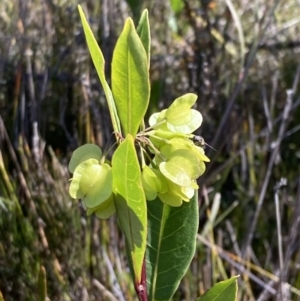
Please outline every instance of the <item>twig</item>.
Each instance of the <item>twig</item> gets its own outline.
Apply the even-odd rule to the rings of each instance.
[[[267,14],[264,15],[263,19],[267,19],[265,26],[261,30],[260,37],[253,41],[252,45],[248,53],[248,59],[244,69],[241,73],[234,90],[228,102],[228,104],[222,118],[212,143],[213,146],[217,146],[217,142],[218,142],[220,138],[226,123],[228,119],[233,106],[242,88],[244,82],[248,75],[248,73],[253,62],[256,57],[256,54],[258,50],[258,45],[262,39],[271,20],[274,12],[280,1],[276,0],[274,4],[271,9],[269,9]]]
[[[289,243],[286,248],[284,263],[283,265],[282,278],[285,282],[288,276],[289,267],[288,263],[293,255],[295,251],[296,247],[299,242],[299,237],[300,215],[300,177],[298,180],[298,187],[297,196],[295,200],[295,207],[293,210],[293,214],[292,223],[290,227],[290,232],[287,240]]]
[[[103,257],[106,263],[106,265],[109,271],[109,275],[111,276],[111,279],[114,284],[113,289],[114,287],[114,293],[118,295],[118,300],[121,301],[125,301],[125,299],[123,295],[123,293],[119,284],[114,270],[111,262],[105,250],[103,248]]]
[[[211,248],[213,248],[218,251],[218,255],[224,259],[241,272],[246,274],[255,282],[266,289],[267,290],[273,295],[277,294],[276,290],[260,279],[251,272],[244,267],[244,265],[234,261],[235,260],[231,259],[228,253],[218,246],[212,244],[208,241],[202,236],[198,234],[197,237],[200,241]]]
[[[274,196],[275,200],[276,218],[277,226],[278,246],[279,267],[280,289],[280,296],[282,301],[285,300],[284,297],[284,288],[282,280],[283,264],[283,256],[282,237],[281,218],[279,203],[279,199],[278,192],[281,187],[286,185],[286,179],[282,179],[281,182],[278,183],[275,188],[275,192]]]
[[[245,258],[248,248],[251,245],[255,230],[265,197],[266,192],[269,182],[274,164],[278,155],[280,147],[281,142],[284,136],[285,131],[287,124],[290,111],[291,111],[293,90],[287,90],[287,97],[286,104],[284,108],[283,117],[275,147],[272,153],[271,158],[268,165],[267,170],[260,194],[255,213],[248,233],[246,238],[245,243],[242,249],[242,257]]]
[[[101,284],[98,280],[94,279],[93,279],[92,283],[104,296],[105,297],[109,298],[110,301],[119,301],[110,291],[106,289],[104,285]]]
[[[264,276],[269,278],[272,281],[268,282],[273,284],[272,285],[279,282],[278,271],[273,274],[247,261],[242,258],[231,253],[214,244],[210,242],[205,238],[198,233],[197,239],[210,248],[213,248],[218,251],[218,254],[233,266],[238,269],[241,273],[245,273],[255,282],[264,288],[264,290],[273,295],[278,293],[271,285],[264,282],[256,276],[250,271],[245,268],[245,266],[248,266],[257,273],[259,273]],[[288,290],[296,295],[300,298],[300,290],[286,282],[284,282],[284,288]]]
[[[230,164],[239,156],[240,156],[242,152],[244,152],[247,147],[253,143],[259,138],[265,137],[267,134],[267,127],[266,127],[253,137],[253,141],[250,141],[241,147],[239,151],[232,155],[228,160],[208,174],[208,177],[205,177],[205,182],[208,186],[210,184],[209,183],[216,175],[220,173]],[[298,129],[298,127],[296,127],[291,130],[286,132],[284,136],[284,138],[295,133]],[[300,104],[300,97],[298,97],[296,101],[293,104],[291,110],[292,111],[297,108]],[[273,125],[275,125],[280,121],[281,121],[283,117],[283,113],[276,117],[273,122]],[[300,71],[300,64],[299,66],[299,73]]]

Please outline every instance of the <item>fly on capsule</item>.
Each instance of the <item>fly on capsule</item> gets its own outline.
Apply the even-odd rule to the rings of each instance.
[[[207,146],[211,148],[216,151],[217,150],[205,142],[204,138],[201,136],[194,135],[191,139],[195,145],[200,147],[205,148],[205,146]]]

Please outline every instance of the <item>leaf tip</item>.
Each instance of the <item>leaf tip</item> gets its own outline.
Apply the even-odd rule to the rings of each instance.
[[[142,15],[142,16],[146,15],[144,16],[148,17],[148,9],[147,8],[143,10]]]

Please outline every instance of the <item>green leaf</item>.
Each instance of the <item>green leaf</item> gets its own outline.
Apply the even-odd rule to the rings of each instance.
[[[134,145],[134,141],[132,136],[128,135],[115,152],[112,159],[113,189],[116,209],[121,228],[125,236],[127,245],[130,252],[129,256],[129,260],[133,265],[135,280],[140,284],[142,267],[146,246],[146,238],[147,234],[146,230],[147,224],[147,208],[145,196],[142,186],[140,167]]]
[[[148,14],[148,10],[146,9],[145,9],[142,14],[137,27],[137,32],[141,40],[147,55],[148,61],[148,68],[150,64],[150,48],[151,44],[150,29]]]
[[[147,285],[149,301],[169,300],[177,289],[180,282],[187,270],[194,255],[196,243],[196,236],[198,228],[198,209],[197,194],[189,202],[185,202],[179,207],[171,207],[163,203],[158,199],[148,202],[148,245],[146,254],[147,272]]]
[[[184,3],[183,0],[170,0],[171,7],[174,12],[174,13],[178,13],[182,11],[184,7]]]
[[[205,292],[205,294],[195,300],[198,301],[236,301],[237,295],[237,278],[240,276],[236,276],[226,280],[218,283],[212,286],[209,290]]]
[[[124,137],[128,134],[135,136],[146,112],[148,106],[150,93],[150,87],[148,69],[148,61],[146,52],[134,26],[132,19],[128,18],[126,22],[123,30],[116,44],[112,61],[112,90],[121,124],[124,131]]]
[[[38,277],[38,299],[39,301],[43,301],[47,300],[47,282],[46,271],[43,265],[42,267],[41,265]],[[0,298],[1,301],[1,296]],[[0,294],[1,295],[1,292]]]
[[[143,2],[143,0],[126,0],[126,1],[130,8],[134,17],[135,22],[136,21],[140,15],[141,10]]]
[[[114,131],[120,133],[121,131],[120,122],[117,113],[115,104],[111,90],[106,80],[105,75],[105,61],[101,50],[86,19],[83,11],[80,5],[78,5],[78,8],[86,39],[90,54],[98,75],[104,91],[107,100],[113,127]]]
[[[174,13],[170,13],[168,20],[168,24],[170,28],[174,33],[178,33],[178,14],[181,13],[184,8],[184,1],[182,0],[170,0],[170,5],[173,12]]]

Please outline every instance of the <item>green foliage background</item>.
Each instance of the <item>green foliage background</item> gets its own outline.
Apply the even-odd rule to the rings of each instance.
[[[217,151],[206,148],[211,161],[200,183],[200,227],[196,255],[189,270],[173,300],[194,300],[214,283],[240,273],[238,300],[276,300],[278,294],[284,293],[283,299],[299,300],[300,275],[298,263],[300,258],[299,237],[300,194],[299,179],[300,134],[299,129],[299,35],[300,9],[297,0],[265,1],[185,1],[184,10],[178,1],[158,1],[91,0],[81,2],[107,62],[111,61],[114,46],[127,17],[132,15],[136,21],[142,8],[148,8],[151,28],[151,94],[149,114],[168,106],[178,96],[190,92],[198,94],[197,108],[203,114],[204,120],[200,133]],[[86,217],[79,204],[70,199],[68,194],[69,176],[67,166],[72,150],[86,142],[99,144],[103,149],[114,142],[105,97],[88,53],[75,0],[1,0],[0,5],[0,288],[5,300],[37,300],[39,271],[44,265],[47,277],[48,297],[53,300],[135,300],[127,263],[124,257],[125,242],[119,231],[114,218],[106,221]],[[274,199],[278,195],[281,231],[277,227]],[[274,188],[282,176],[287,179],[287,186],[275,194]],[[293,89],[292,106],[288,107],[287,89]],[[110,78],[111,68],[108,62],[105,67],[106,77]],[[282,256],[277,249],[282,246]]]

